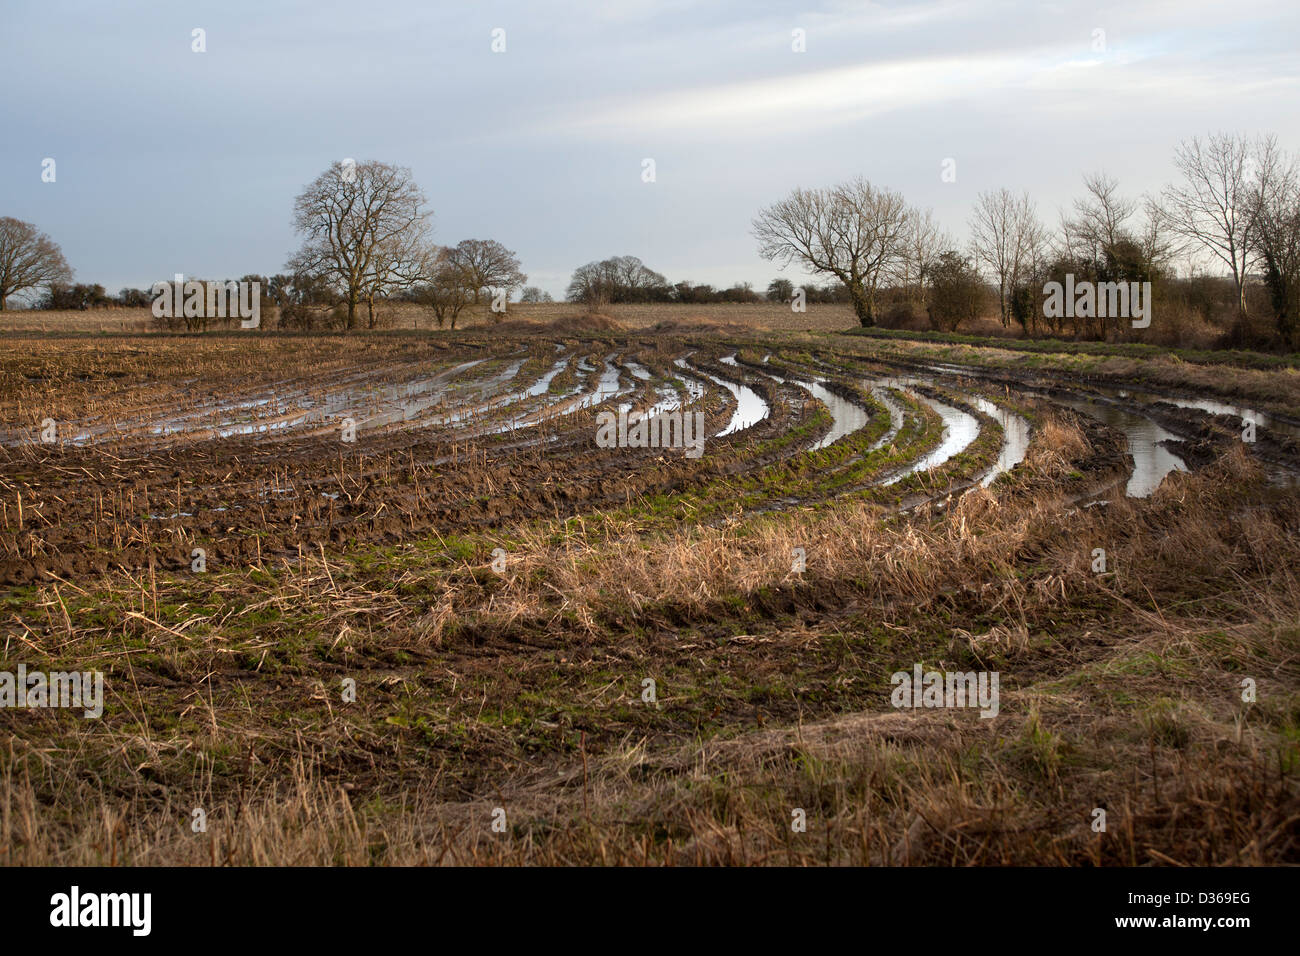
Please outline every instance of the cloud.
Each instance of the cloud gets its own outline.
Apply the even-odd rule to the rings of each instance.
[[[719,136],[766,129],[776,136],[851,121],[883,112],[926,106],[1025,87],[1056,64],[1067,65],[1078,49],[1072,48],[1052,51],[933,57],[851,65],[803,73],[689,88],[660,94],[615,97],[578,111],[560,110],[541,120],[535,130],[568,134],[615,135],[638,138],[676,132],[696,138],[701,134]]]

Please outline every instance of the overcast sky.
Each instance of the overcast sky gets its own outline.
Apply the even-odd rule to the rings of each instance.
[[[279,272],[298,244],[290,223],[294,196],[335,159],[375,159],[410,167],[433,207],[436,239],[496,238],[518,253],[531,282],[560,297],[575,266],[615,254],[634,254],[672,280],[764,286],[780,272],[758,257],[749,224],[757,209],[798,187],[827,185],[858,175],[902,192],[961,238],[974,196],[988,188],[1028,189],[1048,221],[1078,193],[1081,174],[1104,167],[1136,196],[1172,178],[1171,153],[1180,139],[1217,130],[1276,133],[1285,148],[1300,148],[1298,0],[1123,0],[1119,2],[775,2],[771,0],[435,0],[192,0],[87,2],[0,0],[0,214],[34,222],[61,245],[80,282],[146,287],[176,273],[211,278]],[[193,29],[206,31],[206,53],[191,52]],[[45,158],[55,159],[56,182],[40,179]],[[806,31],[806,53],[791,50],[795,29]],[[656,182],[642,182],[646,158],[655,160]],[[491,51],[497,28],[505,30],[505,53]],[[940,179],[948,158],[955,160],[956,182]]]

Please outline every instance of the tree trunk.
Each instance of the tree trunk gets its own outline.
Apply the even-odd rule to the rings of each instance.
[[[851,290],[851,294],[854,310],[861,327],[871,327],[875,325],[870,304],[861,292]]]
[[[847,279],[843,280],[852,302],[856,316],[862,328],[875,326],[872,304],[872,298],[861,279],[854,275],[850,275]]]
[[[1276,328],[1283,344],[1288,348],[1294,348],[1296,343],[1296,318],[1294,313],[1295,305],[1293,301],[1296,297],[1288,294],[1285,284],[1281,284],[1280,292],[1274,294],[1276,317]]]
[[[356,308],[358,300],[356,292],[353,290],[349,292],[347,317],[346,322],[346,331],[351,331],[355,328]]]

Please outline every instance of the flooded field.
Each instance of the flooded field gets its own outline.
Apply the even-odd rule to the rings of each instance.
[[[834,842],[844,862],[990,860],[1126,863],[1148,849],[1185,862],[1226,859],[1159,824],[1160,800],[1191,799],[1130,774],[1154,758],[1168,789],[1188,771],[1227,789],[1193,791],[1223,819],[1215,847],[1284,830],[1266,808],[1297,799],[1290,775],[1260,783],[1257,751],[1235,750],[1233,690],[1251,674],[1274,702],[1249,713],[1260,739],[1282,739],[1294,697],[1292,626],[1300,627],[1300,600],[1288,569],[1300,558],[1300,454],[1290,372],[1211,375],[1153,364],[1118,374],[943,360],[921,346],[880,345],[845,335],[539,331],[343,339],[217,337],[43,341],[0,357],[0,625],[8,651],[55,663],[70,651],[101,663],[113,688],[100,736],[68,738],[0,717],[19,750],[59,767],[24,791],[34,807],[59,805],[64,790],[97,807],[127,792],[143,814],[127,851],[133,861],[195,860],[183,840],[152,842],[173,799],[225,808],[219,831],[236,859],[247,832],[236,813],[249,773],[265,775],[259,812],[272,814],[278,786],[363,796],[366,827],[408,826],[410,794],[438,808],[426,839],[463,859],[600,860],[599,846],[646,846],[666,862],[725,859],[742,845],[716,837],[717,819],[743,820],[752,834],[810,805],[862,839]],[[891,704],[890,677],[918,663],[1001,674],[1000,716],[926,716]],[[464,822],[503,804],[537,843],[529,851],[467,839]],[[755,804],[718,811],[692,775],[702,762],[753,783]],[[1098,845],[1086,822],[1101,780],[1123,825],[1124,843]],[[914,823],[940,797],[961,812],[932,843]],[[903,767],[897,783],[858,789],[846,767]],[[92,751],[113,791],[78,776],[63,754]],[[1034,821],[1031,836],[978,830],[995,812]],[[622,799],[657,806],[651,830],[618,815]],[[696,456],[681,442],[683,422],[698,412],[704,428]],[[1192,652],[1212,681],[1184,679],[1180,662]],[[806,862],[804,851],[757,839],[779,858]],[[139,699],[169,719],[141,728]],[[341,681],[356,680],[356,701],[336,701]],[[1272,836],[1260,859],[1290,858]],[[610,441],[597,440],[608,416],[621,422]],[[45,832],[71,837],[41,809]],[[1242,380],[1241,394],[1203,386]],[[963,774],[988,789],[978,801]]]
[[[978,369],[936,364],[923,371],[890,369],[865,357],[838,365],[824,357],[794,360],[778,350],[739,353],[698,340],[660,343],[654,351],[611,340],[553,340],[537,337],[520,342],[488,342],[413,362],[405,355],[375,356],[367,370],[343,364],[279,382],[270,392],[256,378],[219,385],[195,387],[200,378],[151,376],[136,390],[86,385],[87,400],[49,408],[58,437],[42,444],[34,405],[19,401],[30,424],[11,419],[0,427],[11,473],[9,493],[44,524],[36,550],[13,528],[0,556],[0,578],[11,583],[37,580],[44,571],[110,567],[104,541],[127,541],[127,563],[147,561],[183,568],[193,547],[203,545],[214,562],[247,554],[249,532],[231,526],[231,511],[259,518],[256,545],[264,556],[327,542],[378,537],[535,511],[553,506],[528,494],[455,505],[462,493],[454,468],[466,460],[491,471],[493,459],[506,455],[499,467],[545,482],[599,479],[585,494],[590,507],[682,479],[643,470],[645,452],[631,447],[611,456],[594,447],[594,414],[607,409],[651,420],[688,409],[706,412],[710,462],[744,471],[754,451],[792,431],[814,428],[798,441],[783,440],[778,461],[840,448],[845,488],[878,489],[880,504],[915,502],[908,479],[926,477],[925,488],[955,460],[965,462],[947,483],[989,486],[1024,462],[1036,427],[1022,409],[1027,402],[1045,413],[1068,408],[1104,426],[1120,450],[1126,496],[1149,498],[1170,473],[1189,471],[1180,446],[1221,416],[1257,423],[1260,434],[1288,443],[1293,426],[1256,408],[1212,399],[1179,399],[1141,390],[1078,385],[1054,390],[995,388]],[[814,491],[807,496],[773,495],[762,507],[781,510],[823,497]],[[1156,414],[1159,409],[1184,409],[1188,420],[1174,423]]]

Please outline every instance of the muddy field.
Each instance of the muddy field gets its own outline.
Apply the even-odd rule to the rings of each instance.
[[[120,336],[24,338],[0,358],[0,608],[4,666],[102,670],[108,699],[98,721],[61,712],[0,710],[1,851],[11,862],[77,862],[1254,863],[1300,861],[1297,477],[1300,473],[1300,375],[1294,369],[1015,351],[689,321],[633,329],[537,320],[451,334]],[[890,676],[915,668],[999,674],[999,712],[895,707]],[[668,447],[641,446],[638,424]]]

